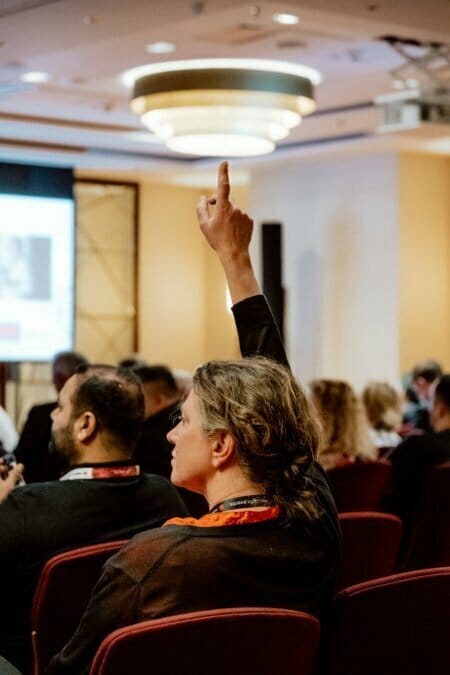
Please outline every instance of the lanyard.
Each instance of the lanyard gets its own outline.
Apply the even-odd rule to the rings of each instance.
[[[140,467],[137,465],[132,465],[130,466],[113,467],[109,466],[101,467],[79,467],[71,470],[60,478],[61,481],[68,480],[75,480],[84,479],[82,480],[117,478],[134,477],[140,475]]]
[[[264,495],[253,495],[249,496],[245,496],[227,499],[211,508],[209,512],[211,514],[219,512],[228,511],[247,507],[248,508],[263,506],[273,506],[273,502]]]

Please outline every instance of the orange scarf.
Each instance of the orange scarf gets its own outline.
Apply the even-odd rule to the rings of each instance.
[[[240,510],[209,513],[198,519],[191,517],[182,518],[178,517],[172,518],[166,521],[162,526],[172,525],[202,527],[211,527],[235,525],[254,523],[278,518],[280,514],[280,510],[278,506],[272,506],[261,510]]]

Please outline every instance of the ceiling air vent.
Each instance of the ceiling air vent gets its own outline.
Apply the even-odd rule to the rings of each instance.
[[[251,23],[241,23],[241,24],[225,27],[218,28],[217,31],[211,31],[206,34],[201,34],[196,36],[197,40],[205,42],[213,42],[217,44],[234,45],[243,45],[266,39],[276,34],[278,30]]]
[[[59,2],[62,0],[1,0],[0,7],[0,18],[4,18],[10,16],[29,10],[39,8]]]

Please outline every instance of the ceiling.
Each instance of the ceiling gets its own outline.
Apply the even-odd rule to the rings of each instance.
[[[413,132],[381,137],[374,131],[380,123],[380,110],[373,103],[374,96],[392,91],[391,70],[404,64],[404,59],[380,37],[390,35],[426,42],[449,43],[450,0],[394,0],[307,0],[303,2],[243,2],[239,0],[165,0],[0,0],[0,160],[41,161],[85,167],[155,171],[171,167],[207,165],[209,161],[173,154],[151,135],[128,108],[130,93],[119,78],[126,69],[162,60],[222,57],[256,57],[302,63],[320,70],[324,79],[315,92],[319,108],[270,155],[256,161],[275,161],[287,156],[303,156],[344,147],[386,148],[396,146],[450,154],[450,125],[428,124]],[[146,44],[167,39],[178,46],[174,54],[157,56],[146,53]],[[280,26],[271,21],[274,12],[289,12],[299,15],[300,23],[294,26]],[[27,71],[46,71],[51,77],[45,84],[25,84],[19,78]]]

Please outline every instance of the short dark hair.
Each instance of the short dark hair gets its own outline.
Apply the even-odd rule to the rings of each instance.
[[[421,377],[430,383],[442,376],[442,369],[439,363],[432,359],[428,359],[421,362],[415,366],[412,372],[412,377],[413,381]]]
[[[144,419],[144,401],[139,379],[134,374],[131,370],[107,365],[82,365],[75,373],[81,381],[72,398],[73,409],[72,414],[75,418],[89,410],[95,415],[98,430],[108,435],[112,443],[124,454],[131,456],[138,438],[141,432]]]
[[[434,394],[435,398],[441,402],[450,412],[450,374],[444,374],[439,380],[436,386]]]
[[[164,365],[155,365],[151,366],[140,366],[133,369],[133,371],[138,377],[142,384],[151,383],[156,385],[159,391],[167,396],[174,396],[178,394],[178,388],[174,377],[170,369]]]
[[[85,356],[78,352],[72,351],[63,351],[58,353],[53,357],[52,364],[53,374],[57,373],[67,380],[73,375],[80,366],[88,366],[88,361]]]
[[[141,367],[146,365],[145,361],[139,358],[132,356],[120,360],[117,364],[117,368],[126,368],[135,370],[136,368]]]

